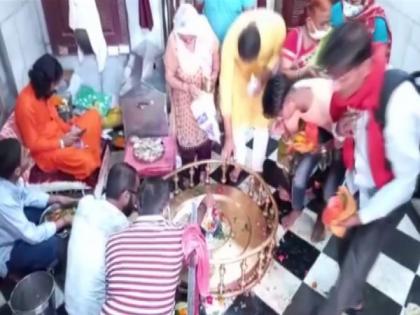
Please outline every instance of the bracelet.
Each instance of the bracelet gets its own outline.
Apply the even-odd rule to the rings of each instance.
[[[59,145],[62,150],[63,148],[64,150],[65,146],[63,139],[60,139],[59,141]]]

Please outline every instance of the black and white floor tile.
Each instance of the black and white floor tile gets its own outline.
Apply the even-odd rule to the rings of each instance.
[[[214,301],[206,307],[206,315],[312,315],[313,310],[324,302],[339,273],[339,267],[337,261],[337,246],[340,240],[330,235],[322,242],[313,245],[310,239],[311,231],[316,219],[316,214],[309,205],[293,227],[287,231],[280,227],[277,232],[278,245],[274,252],[273,262],[261,282],[248,294],[239,296],[233,300],[225,300],[222,306],[219,302]],[[416,221],[414,210],[402,219],[397,229],[389,231],[392,235],[390,242],[386,245],[367,279],[365,290],[365,306],[360,315],[406,315],[406,308],[409,304],[420,305],[420,246],[419,221]],[[11,314],[7,304],[13,284],[6,285],[3,283],[0,287],[0,315]],[[57,298],[58,314],[66,314],[64,310],[62,290],[57,285]],[[271,140],[267,152],[267,157],[276,160],[276,141]],[[219,181],[221,177],[220,169],[211,174],[214,180]],[[215,148],[213,158],[220,158],[220,148]],[[237,185],[246,185],[246,178],[242,177]],[[252,148],[252,140],[247,147]]]
[[[260,284],[253,288],[250,294],[238,297],[233,301],[225,301],[225,305],[211,305],[207,311],[207,315],[251,314],[255,315],[272,314],[297,315],[312,315],[313,311],[327,299],[330,290],[334,285],[339,273],[337,246],[340,240],[334,236],[328,235],[324,241],[315,244],[311,242],[310,237],[317,215],[311,208],[310,203],[292,228],[286,231],[280,226],[277,233],[278,246],[274,253],[274,258],[272,264]],[[420,305],[420,238],[418,221],[412,220],[413,216],[406,215],[399,224],[397,229],[390,231],[392,237],[377,260],[367,280],[364,295],[366,299],[364,309],[359,315],[405,315],[407,304]],[[266,158],[277,160],[276,141],[270,140]],[[213,175],[213,179],[220,180],[221,171],[217,170]],[[244,185],[246,179],[241,177],[238,186]],[[252,149],[252,140],[247,146]],[[221,152],[215,152],[216,158]]]

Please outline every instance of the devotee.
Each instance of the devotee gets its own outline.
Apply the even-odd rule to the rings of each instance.
[[[375,0],[340,0],[332,6],[331,21],[333,27],[337,27],[341,25],[346,21],[356,20],[364,23],[372,35],[373,41],[383,43],[389,45],[389,50],[391,49],[392,39],[390,27],[384,10]]]
[[[65,216],[54,222],[46,222],[38,225],[41,215],[47,206],[55,203],[65,206],[73,205],[77,200],[68,197],[56,195],[52,196],[37,190],[24,187],[18,184],[18,180],[24,167],[22,163],[22,151],[20,143],[15,139],[8,138],[0,140],[0,257],[0,277],[4,278],[8,274],[22,276],[38,270],[45,270],[53,267],[58,263],[59,241],[55,233],[70,225],[72,220],[71,216]]]
[[[236,162],[245,166],[247,157],[247,145],[250,133],[253,137],[252,161],[250,166],[254,171],[261,172],[266,155],[266,150],[269,138],[268,126],[270,121],[263,116],[261,100],[264,86],[269,77],[278,70],[280,53],[285,35],[285,25],[281,15],[266,9],[257,9],[243,13],[235,21],[228,32],[222,47],[222,61],[220,81],[220,107],[224,122],[225,140],[222,155],[223,159],[229,159],[233,154]],[[237,182],[241,169],[235,168],[230,174],[230,181]]]
[[[285,228],[290,228],[294,223],[301,213],[305,205],[305,196],[310,179],[322,157],[319,147],[321,145],[331,145],[333,139],[330,133],[332,126],[332,120],[330,114],[330,106],[333,93],[333,84],[331,80],[322,78],[317,78],[300,80],[291,86],[291,83],[284,74],[279,74],[269,80],[263,95],[263,103],[264,113],[267,117],[276,119],[272,129],[275,134],[289,141],[299,132],[299,125],[301,121],[319,128],[318,139],[313,151],[305,152],[297,152],[299,161],[293,176],[291,188],[291,195],[292,211],[282,219],[282,223]],[[342,183],[344,176],[344,168],[339,157],[335,153],[335,158],[328,170],[328,174],[323,189],[323,201],[327,202],[331,196],[335,195],[338,186]],[[277,189],[282,183],[283,173],[273,160],[265,160],[263,174],[264,178]],[[321,219],[321,213],[319,213],[312,236],[312,241],[319,241],[323,238],[325,229]]]
[[[65,305],[67,313],[71,315],[98,315],[105,299],[105,251],[106,243],[110,235],[121,231],[129,225],[128,217],[137,205],[137,192],[139,184],[139,179],[135,170],[126,163],[118,163],[113,166],[109,173],[105,191],[105,198],[98,199],[90,195],[80,200],[75,216],[68,248],[68,256],[65,287]]]
[[[207,132],[201,128],[193,114],[192,105],[204,92],[208,83],[213,91],[219,72],[220,61],[218,41],[204,16],[199,14],[191,4],[181,4],[174,17],[174,28],[169,37],[164,59],[166,72],[166,79],[170,89],[170,97],[172,108],[174,112],[175,130],[180,156],[184,165],[199,160],[211,159],[212,142]],[[215,97],[211,97],[212,102]]]
[[[244,11],[254,8],[256,4],[256,0],[232,0],[228,1],[222,0],[197,0],[196,3],[203,6],[203,13],[207,18],[213,30],[217,36],[220,42],[222,43],[228,30],[237,17]]]
[[[123,231],[112,236],[109,241],[106,248],[106,278],[107,286],[106,299],[101,314],[111,315],[116,314],[159,314],[166,315],[173,314],[175,303],[175,292],[179,283],[180,275],[184,260],[183,246],[182,242],[184,231],[183,227],[173,225],[165,219],[162,215],[169,205],[170,191],[169,183],[159,179],[146,179],[142,184],[139,195],[139,218],[128,228]]]
[[[44,172],[49,173],[60,171],[73,176],[78,180],[83,180],[90,176],[100,165],[100,153],[101,120],[99,114],[96,110],[91,110],[79,117],[75,117],[69,122],[64,122],[59,116],[57,110],[59,103],[54,95],[55,86],[59,84],[63,75],[63,68],[56,59],[47,53],[37,60],[29,72],[30,83],[21,91],[17,99],[15,111],[16,123],[24,144],[29,150],[38,167]]]
[[[419,149],[420,137],[420,97],[413,84],[405,73],[394,69],[386,71],[386,47],[382,45],[372,45],[372,38],[365,25],[359,22],[348,22],[334,31],[320,56],[320,61],[334,81],[338,93],[333,95],[331,113],[333,120],[338,122],[335,128],[337,135],[346,138],[343,147],[344,163],[355,179],[347,178],[348,186],[351,182],[359,192],[359,211],[346,220],[333,223],[349,229],[346,240],[349,245],[340,265],[340,275],[327,301],[316,314],[320,315],[339,315],[347,309],[355,309],[360,310],[363,306],[363,288],[368,274],[381,251],[391,235],[390,231],[396,227],[406,212],[405,204],[411,199],[420,170],[420,153]]]
[[[310,0],[306,9],[307,16],[305,25],[290,29],[285,40],[282,52],[282,71],[289,79],[294,80],[301,79],[307,77],[314,77],[318,76],[319,72],[315,64],[315,56],[321,42],[331,31],[330,20],[331,4],[330,0]]]

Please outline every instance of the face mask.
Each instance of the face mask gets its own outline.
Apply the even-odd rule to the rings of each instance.
[[[352,4],[346,1],[343,1],[343,12],[344,16],[349,18],[354,17],[358,15],[363,11],[364,7],[362,4],[357,4],[359,5]]]
[[[315,30],[311,32],[309,31],[308,30],[308,34],[313,40],[318,41],[320,41],[321,40],[327,36],[331,29],[331,27],[328,27],[328,28],[324,30],[320,30],[316,28],[313,22],[311,20],[312,28]]]

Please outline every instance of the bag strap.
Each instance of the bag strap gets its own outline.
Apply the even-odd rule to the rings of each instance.
[[[414,85],[418,93],[420,94],[420,71],[415,71],[417,72],[413,72],[410,76],[410,79]]]
[[[406,72],[402,70],[396,69],[386,70],[384,80],[380,98],[380,103],[378,108],[375,112],[375,118],[382,128],[383,128],[385,124],[386,110],[391,96],[396,88],[405,81],[409,81],[413,82],[412,76],[411,76]],[[420,77],[420,73],[419,71],[418,77]]]

